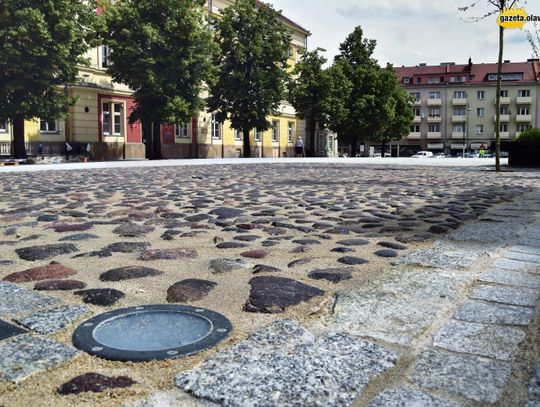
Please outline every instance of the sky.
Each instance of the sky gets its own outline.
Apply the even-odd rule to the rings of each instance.
[[[382,67],[390,62],[395,66],[413,66],[423,62],[432,65],[438,65],[442,62],[466,63],[470,57],[474,63],[492,63],[497,61],[498,53],[498,28],[495,15],[477,23],[466,21],[467,18],[485,15],[489,10],[486,0],[481,0],[473,11],[465,13],[458,11],[458,7],[469,4],[472,0],[376,0],[372,2],[364,0],[266,0],[278,10],[282,10],[283,14],[308,30],[313,34],[308,40],[308,48],[312,50],[318,47],[326,49],[326,57],[331,61],[335,55],[339,53],[339,45],[359,24],[363,29],[365,38],[377,40],[374,56]],[[514,62],[525,61],[533,56],[528,42],[525,29],[534,29],[533,22],[525,23],[524,30],[514,29],[505,29],[505,44],[504,59]],[[540,16],[540,0],[521,0],[520,4],[529,15]]]

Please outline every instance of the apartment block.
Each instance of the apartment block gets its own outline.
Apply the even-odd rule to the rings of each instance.
[[[495,140],[497,63],[475,64],[470,59],[468,64],[442,63],[437,66],[429,66],[422,64],[412,67],[394,68],[403,87],[414,97],[413,107],[414,117],[410,133],[403,140],[393,143],[394,149],[406,156],[419,150],[429,150],[435,152],[444,152],[456,155],[464,151],[478,150],[483,146],[489,148]],[[540,113],[539,95],[540,87],[540,62],[535,59],[530,59],[525,62],[504,61],[502,78],[500,130],[501,140],[513,140],[523,130],[533,127],[539,127]]]

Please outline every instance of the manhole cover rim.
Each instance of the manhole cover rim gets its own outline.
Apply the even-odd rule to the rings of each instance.
[[[214,311],[192,306],[172,304],[157,304],[124,308],[100,314],[82,322],[73,333],[72,340],[75,347],[85,352],[108,360],[127,361],[139,361],[162,360],[191,355],[215,346],[229,335],[232,330],[232,324],[226,317]],[[206,335],[197,341],[179,347],[156,350],[128,350],[111,347],[96,340],[94,336],[94,330],[108,320],[139,313],[160,312],[158,311],[188,314],[200,317],[209,323],[210,329]]]

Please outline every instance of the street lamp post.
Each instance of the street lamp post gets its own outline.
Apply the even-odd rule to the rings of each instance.
[[[467,105],[466,112],[466,121],[463,128],[463,136],[462,155],[463,159],[465,156],[466,141],[465,139],[466,135],[466,131],[468,131],[468,125],[469,113],[471,110],[470,106]]]

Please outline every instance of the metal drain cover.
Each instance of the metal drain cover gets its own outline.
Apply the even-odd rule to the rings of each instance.
[[[76,329],[73,335],[73,343],[77,348],[89,353],[109,360],[130,361],[138,361],[159,360],[193,354],[213,346],[228,336],[232,329],[230,321],[220,314],[206,309],[180,305],[150,305],[145,306],[125,308],[102,314],[87,320]]]

